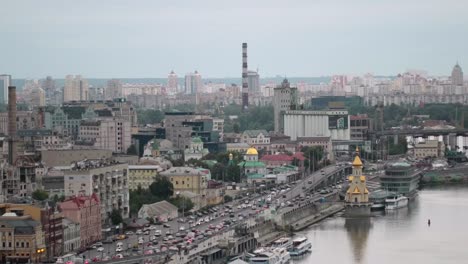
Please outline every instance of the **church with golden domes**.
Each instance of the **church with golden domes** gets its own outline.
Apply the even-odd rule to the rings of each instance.
[[[353,216],[365,216],[370,215],[371,204],[369,201],[369,192],[366,185],[366,176],[364,176],[362,172],[363,164],[359,156],[359,150],[357,147],[356,151],[356,155],[352,164],[352,174],[348,178],[349,183],[349,187],[346,193],[345,200],[346,211],[346,215]]]
[[[247,182],[249,183],[258,182],[256,183],[264,182],[265,180],[266,169],[266,165],[262,162],[258,160],[258,152],[254,147],[250,147],[246,152],[244,156],[244,161],[241,162],[237,165],[244,171],[240,173],[243,173],[247,178]]]

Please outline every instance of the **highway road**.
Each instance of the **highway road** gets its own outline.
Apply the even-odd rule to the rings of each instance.
[[[216,205],[218,217],[215,217],[215,213],[210,213],[202,218],[210,217],[214,219],[207,223],[205,222],[192,228],[187,222],[183,223],[179,222],[175,219],[168,222],[169,228],[162,225],[157,225],[155,230],[150,230],[150,234],[146,235],[129,235],[126,239],[116,241],[110,244],[103,244],[103,252],[98,252],[97,249],[87,250],[79,255],[89,259],[97,258],[101,259],[106,256],[112,257],[120,253],[126,257],[121,260],[113,260],[112,263],[126,263],[131,260],[139,261],[148,257],[142,254],[149,249],[150,237],[154,235],[157,229],[161,231],[161,236],[157,238],[158,243],[156,247],[159,249],[162,243],[167,231],[171,231],[173,237],[183,225],[186,231],[193,229],[201,230],[204,235],[211,225],[217,226],[222,223],[227,219],[231,219],[229,212],[222,216],[218,216],[225,210],[226,206],[231,206],[236,222],[243,221],[249,218],[254,218],[258,216],[258,206],[254,210],[250,207],[252,203],[259,204],[258,200],[266,201],[267,197],[271,197],[271,206],[278,206],[289,201],[291,202],[294,198],[301,195],[308,192],[318,184],[322,179],[328,175],[344,168],[333,165],[323,168],[323,171],[318,171],[297,182],[296,185],[289,185],[291,189],[287,190],[286,184],[281,187],[285,190],[281,192],[277,186],[276,195],[272,196],[271,190],[266,191],[262,191],[262,194],[257,193],[255,194],[251,193],[248,197],[230,202],[223,205]],[[315,202],[324,196],[317,192],[307,198]],[[123,252],[116,252],[116,243],[122,242]],[[279,211],[282,212],[294,209],[294,207],[283,206]],[[249,202],[249,208],[237,208],[247,202]],[[138,238],[143,238],[144,244],[138,244]],[[132,250],[133,245],[138,245],[138,249]],[[244,215],[243,220],[239,220],[239,215]],[[201,240],[195,240],[193,244],[198,244]],[[219,232],[225,232],[229,229],[223,229]],[[184,220],[189,221],[188,217]],[[295,206],[300,203],[294,203]],[[162,252],[161,255],[166,254]]]

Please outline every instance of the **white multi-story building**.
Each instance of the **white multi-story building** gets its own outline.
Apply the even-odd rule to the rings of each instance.
[[[79,144],[88,145],[92,146],[98,149],[104,149],[111,150],[118,153],[125,153],[131,144],[131,126],[129,121],[118,119],[110,119],[88,120],[82,120],[80,124],[78,138]]]
[[[220,131],[218,132],[223,133],[224,129],[224,119],[219,119],[213,118],[213,131]]]
[[[249,92],[252,93],[260,93],[260,77],[258,73],[259,72],[249,70],[248,73],[248,84]]]
[[[258,149],[262,148],[265,149],[270,145],[270,136],[266,130],[246,130],[242,133],[241,140],[242,143],[246,143],[250,146],[254,146]]]
[[[112,100],[118,98],[122,98],[123,96],[123,87],[121,82],[117,79],[112,79],[107,81],[107,86],[105,91],[106,99]]]
[[[88,196],[94,193],[97,194],[100,200],[101,212],[101,220],[103,224],[110,222],[110,215],[113,209],[119,210],[123,218],[129,218],[129,200],[128,177],[128,164],[122,164],[109,162],[105,160],[86,160],[72,164],[72,169],[64,170],[64,189],[66,197],[77,196]]]
[[[72,76],[74,75],[67,75],[65,79],[65,83],[63,93],[63,100],[64,102],[73,101],[84,101],[88,100],[88,96],[89,88],[88,81],[85,79],[80,75]]]
[[[177,74],[173,71],[171,71],[171,72],[168,76],[167,87],[167,91],[165,91],[169,94],[174,94],[178,92],[178,78]]]
[[[196,94],[200,92],[202,92],[203,87],[202,78],[198,71],[193,72],[195,73],[189,73],[185,75],[185,93],[188,94]]]
[[[67,149],[71,148],[71,143],[69,146],[69,142],[67,138],[59,135],[47,135],[40,137],[38,136],[34,138],[34,149],[39,150],[50,150]]]
[[[11,75],[1,74],[0,75],[0,103],[7,104],[8,104],[8,86],[12,85],[11,84]]]
[[[457,62],[452,71],[451,77],[451,81],[453,85],[458,86],[462,86],[463,84],[463,72],[461,68]]]
[[[45,91],[41,88],[37,87],[37,88],[32,89],[30,93],[30,102],[31,106],[45,106],[45,100],[46,102],[45,95]]]
[[[285,111],[283,118],[284,118],[284,134],[291,137],[291,140],[295,140],[299,137],[331,137],[332,140],[350,140],[349,114],[347,110],[310,111],[294,110]]]
[[[274,88],[273,106],[274,108],[274,126],[275,132],[284,132],[283,117],[284,111],[291,110],[296,110],[297,106],[297,88],[290,87],[290,84],[286,78],[279,87]]]
[[[71,220],[67,218],[63,218],[62,222],[63,230],[63,253],[67,253],[74,252],[81,248],[80,229],[80,224],[76,223]]]

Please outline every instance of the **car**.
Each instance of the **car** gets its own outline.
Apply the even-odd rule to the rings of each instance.
[[[104,248],[102,247],[98,247],[97,250],[99,252],[103,252],[104,250]]]
[[[122,254],[117,254],[112,258],[115,259],[123,259],[124,258]]]
[[[176,237],[180,237],[181,235],[178,231],[175,235]]]
[[[150,237],[150,240],[153,241],[157,239],[156,236],[154,236],[154,235]]]
[[[171,226],[169,224],[165,223],[163,225],[164,228],[170,228]]]
[[[125,231],[125,235],[132,235],[135,233],[131,231],[127,231],[126,233]]]
[[[144,235],[149,235],[150,234],[149,230],[145,230],[147,231],[144,231]]]
[[[183,227],[182,225],[179,229],[179,231],[184,231],[185,229],[184,225]]]
[[[123,245],[123,243],[121,242],[119,242],[115,245],[118,247],[122,247]]]
[[[143,231],[140,229],[136,231],[136,235],[140,235],[143,234]]]
[[[161,230],[156,230],[155,232],[155,236],[159,237],[160,235],[161,237]]]
[[[117,247],[115,251],[118,252],[122,252],[123,250],[123,248],[121,247]]]

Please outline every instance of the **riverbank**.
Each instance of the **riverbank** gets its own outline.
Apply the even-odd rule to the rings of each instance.
[[[455,168],[444,170],[432,170],[423,172],[423,175],[420,181],[420,185],[424,186],[425,185],[434,185],[457,184],[468,184],[468,168],[463,167],[461,168]]]
[[[291,225],[291,231],[299,231],[304,229],[329,217],[343,210],[344,210],[344,204],[342,203],[339,203],[332,205],[316,214],[304,218],[296,222]]]

